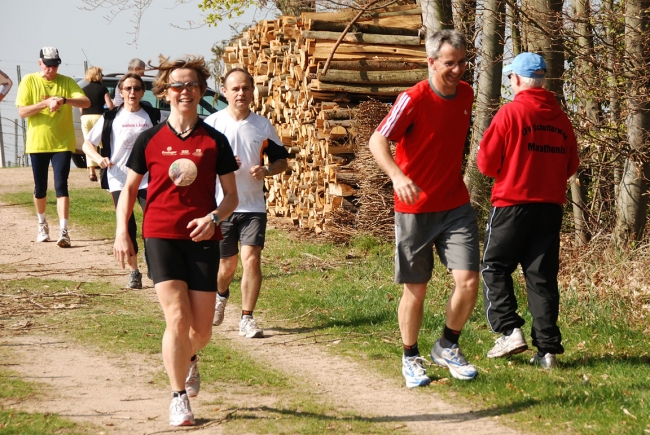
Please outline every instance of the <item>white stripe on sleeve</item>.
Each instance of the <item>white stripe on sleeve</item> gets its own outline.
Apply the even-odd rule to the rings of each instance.
[[[398,120],[404,111],[405,107],[410,103],[410,96],[406,92],[402,92],[404,93],[400,94],[384,124],[378,129],[379,133],[388,138],[392,132]]]

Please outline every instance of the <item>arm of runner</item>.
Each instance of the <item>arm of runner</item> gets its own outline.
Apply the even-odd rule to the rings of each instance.
[[[95,147],[91,142],[87,140],[83,143],[82,149],[86,155],[90,156],[92,160],[98,163],[101,168],[105,168],[112,167],[113,164],[108,157],[102,157],[97,151]]]
[[[133,211],[134,204],[136,200],[140,183],[144,175],[135,172],[129,168],[127,175],[127,179],[124,187],[121,193],[116,209],[116,220],[117,224],[116,231],[116,235],[114,245],[114,255],[116,259],[121,265],[124,270],[125,266],[125,260],[132,256],[136,255],[128,233],[128,221]]]
[[[422,191],[410,178],[406,176],[395,162],[390,150],[389,140],[377,131],[375,131],[369,141],[369,147],[372,154],[381,169],[388,175],[392,182],[394,190],[400,201],[406,204],[413,204],[417,202]]]
[[[237,190],[234,172],[218,176],[224,194],[224,198],[215,210],[210,214],[216,214],[222,221],[232,214],[238,204],[238,199]],[[195,228],[189,235],[196,242],[204,240],[209,240],[213,235],[216,228],[212,220],[210,215],[201,218],[195,219],[188,224],[187,228]]]
[[[19,106],[18,109],[19,116],[23,119],[34,115],[49,107],[54,102],[56,97],[50,97],[43,100],[32,105],[24,106]]]

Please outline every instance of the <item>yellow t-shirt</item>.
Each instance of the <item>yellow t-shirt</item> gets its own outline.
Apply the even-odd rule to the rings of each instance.
[[[65,103],[57,112],[50,112],[48,107],[38,113],[28,117],[28,127],[26,141],[26,153],[62,152],[75,150],[75,137],[73,121],[72,106]],[[51,96],[56,96],[68,98],[77,98],[85,95],[79,86],[72,78],[58,74],[50,81],[44,79],[39,72],[26,75],[19,84],[16,102],[16,106],[31,106]]]

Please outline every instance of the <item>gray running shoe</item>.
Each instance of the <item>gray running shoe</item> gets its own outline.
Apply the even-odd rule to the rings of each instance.
[[[469,363],[464,356],[458,345],[454,344],[451,348],[443,348],[438,340],[432,349],[430,355],[433,361],[437,364],[448,368],[452,377],[462,380],[472,380],[477,376],[478,372],[475,366]]]
[[[520,328],[515,328],[510,336],[504,335],[495,340],[495,345],[487,354],[487,358],[497,358],[517,354],[526,351],[528,347],[522,331]]]
[[[195,421],[194,416],[191,410],[189,398],[186,393],[181,396],[173,397],[170,406],[170,425],[175,426],[191,426],[195,425]]]
[[[225,313],[225,309],[228,301],[228,297],[222,297],[217,293],[215,308],[215,311],[213,319],[213,326],[219,326],[223,322]]]
[[[36,242],[49,242],[50,240],[49,231],[49,227],[47,222],[43,222],[45,223],[39,223],[38,226],[38,233],[37,237]]]
[[[555,354],[547,353],[541,358],[537,353],[530,359],[530,364],[535,365],[547,370],[551,370],[557,366],[556,356]]]
[[[200,388],[200,374],[198,368],[198,356],[191,362],[188,373],[185,383],[185,389],[189,397],[195,397],[198,395]]]
[[[133,289],[142,289],[142,275],[139,271],[135,270],[137,271],[130,271],[129,278],[126,288]]]
[[[57,242],[57,245],[62,248],[67,248],[71,246],[71,244],[69,234],[67,230],[63,229],[61,229],[59,234],[59,238]]]
[[[262,329],[258,327],[253,317],[248,315],[244,315],[240,321],[239,330],[239,335],[248,338],[260,338],[264,336]]]

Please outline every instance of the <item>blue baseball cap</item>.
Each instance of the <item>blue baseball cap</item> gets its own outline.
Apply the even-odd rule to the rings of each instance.
[[[537,54],[528,52],[524,52],[515,57],[511,64],[508,65],[503,68],[503,74],[508,74],[512,72],[522,77],[533,78],[543,78],[547,70],[545,60]],[[541,71],[542,69],[544,73],[539,73],[536,71]]]

